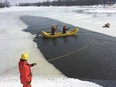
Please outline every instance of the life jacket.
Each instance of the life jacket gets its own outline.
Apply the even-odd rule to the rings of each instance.
[[[32,64],[28,64],[26,60],[24,60],[20,59],[19,64],[18,62],[20,76],[20,80],[22,84],[25,83],[30,82],[32,79],[32,75],[30,67],[32,67]]]
[[[67,27],[68,26],[64,26],[63,29],[63,33],[66,33]]]
[[[54,32],[56,29],[56,27],[54,26],[51,27],[51,32]]]

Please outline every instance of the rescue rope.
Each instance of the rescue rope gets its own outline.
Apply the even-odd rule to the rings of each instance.
[[[82,47],[81,48],[71,52],[61,56],[57,57],[47,60],[48,61],[50,61],[48,62],[52,61],[63,58],[64,57],[75,53],[81,50],[82,50],[92,44],[95,40],[93,40],[86,45]]]

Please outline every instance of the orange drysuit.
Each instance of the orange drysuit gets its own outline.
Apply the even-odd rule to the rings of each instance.
[[[20,80],[23,85],[23,87],[31,87],[31,84],[30,84],[32,80],[32,75],[30,67],[32,67],[32,64],[28,64],[26,60],[20,59],[19,64],[19,68],[20,76]]]

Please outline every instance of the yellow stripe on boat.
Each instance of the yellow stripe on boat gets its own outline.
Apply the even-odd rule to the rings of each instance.
[[[52,33],[47,33],[49,32],[42,31],[42,35],[45,37],[50,38],[56,37],[69,36],[74,35],[78,32],[78,28],[75,28],[70,31],[65,32],[67,33],[58,32],[54,34],[56,35],[52,35]]]

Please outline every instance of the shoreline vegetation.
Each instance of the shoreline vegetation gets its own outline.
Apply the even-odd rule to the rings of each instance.
[[[53,1],[48,0],[39,2],[33,2],[35,1],[31,2],[26,2],[22,1],[21,3],[21,1],[18,3],[16,3],[12,4],[12,1],[4,0],[6,1],[0,1],[0,8],[8,7],[15,6],[93,6],[94,5],[99,6],[100,5],[104,7],[114,7],[116,3],[116,1],[114,0],[51,0]]]

